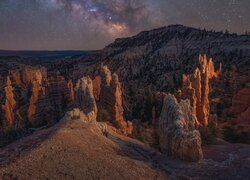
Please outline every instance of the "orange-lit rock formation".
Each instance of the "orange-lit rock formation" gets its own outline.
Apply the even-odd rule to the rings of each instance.
[[[38,66],[39,67],[35,67],[25,66],[24,70],[22,72],[22,79],[23,83],[27,85],[30,84],[35,81],[38,81],[39,84],[41,84],[43,79],[47,79],[47,72],[46,68]]]
[[[196,121],[192,113],[193,109],[191,105],[189,100],[181,100],[179,104],[175,97],[169,94],[165,96],[161,114],[159,120],[159,144],[162,152],[166,153],[173,157],[183,160],[190,161],[197,161],[202,159],[203,155],[201,147],[201,139],[199,131],[195,129],[195,125]]]
[[[213,78],[217,78],[221,71],[221,64],[220,66],[220,70],[216,72],[214,66],[214,64],[211,58],[209,59],[205,56],[207,55],[201,56],[200,54],[199,58],[199,62],[200,66],[195,70],[193,74],[186,76],[185,74],[183,77],[183,86],[182,90],[181,95],[180,95],[182,99],[190,99],[192,107],[193,107],[193,113],[196,117],[199,124],[203,126],[207,126],[208,124],[210,108],[209,97],[209,91],[210,93],[209,84],[209,80]]]
[[[36,113],[37,109],[36,110],[37,101],[39,100],[39,96],[45,96],[45,89],[42,85],[43,78],[47,78],[45,77],[43,77],[42,73],[38,68],[37,70],[33,69],[31,70],[27,68],[25,68],[23,76],[23,81],[29,84],[30,82],[32,87],[31,90],[32,94],[29,100],[28,114],[28,118],[30,121],[35,113]]]
[[[128,128],[131,133],[131,127],[127,128],[132,124],[128,124],[125,119],[123,114],[122,97],[122,89],[117,75],[115,74],[111,75],[111,73],[107,66],[102,66],[100,71],[101,81],[100,86],[99,85],[98,87],[99,82],[97,79],[95,83],[95,88],[99,88],[100,87],[100,90],[98,89],[94,90],[95,94],[99,94],[100,91],[99,101],[99,119],[103,121],[107,120],[111,122],[115,127],[122,131],[122,133],[127,134],[128,134]]]
[[[69,91],[68,100],[69,102],[73,102],[74,100],[75,95],[74,92],[74,86],[72,80],[69,80],[67,84],[67,87]]]
[[[8,125],[6,126],[10,128],[15,125],[15,128],[25,127],[25,124],[30,126],[37,127],[44,125],[53,124],[63,116],[67,107],[73,100],[74,93],[73,86],[73,82],[67,82],[64,77],[54,73],[48,77],[46,68],[39,66],[31,67],[33,66],[26,66],[19,69],[14,69],[9,72],[9,76],[7,82],[6,88],[3,88],[4,93],[2,93],[3,98],[0,103],[2,107],[0,111],[1,121],[2,126]],[[5,84],[3,83],[2,87],[5,87]]]
[[[13,128],[15,124],[15,111],[14,113],[16,106],[16,102],[14,96],[14,90],[12,86],[12,84],[9,77],[7,77],[7,80],[6,85],[4,89],[5,89],[5,102],[3,106],[1,107],[3,108],[6,120],[6,126],[9,128]]]
[[[101,86],[101,78],[99,75],[95,77],[93,81],[93,90],[94,96],[97,102],[98,101],[99,101]]]

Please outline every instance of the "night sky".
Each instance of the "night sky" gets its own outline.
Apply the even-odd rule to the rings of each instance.
[[[80,50],[99,49],[114,41],[115,38],[129,36],[133,35],[141,31],[172,24],[181,24],[189,26],[217,30],[219,31],[227,29],[231,32],[243,33],[250,30],[250,0],[0,0],[0,49],[17,50]]]

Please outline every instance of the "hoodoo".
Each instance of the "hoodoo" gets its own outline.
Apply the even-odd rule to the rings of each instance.
[[[193,161],[197,161],[202,159],[203,155],[201,147],[201,139],[199,131],[195,129],[195,119],[192,113],[192,108],[189,100],[182,100],[179,104],[173,94],[172,96],[169,94],[165,97],[162,111],[159,120],[159,137],[160,147],[162,151],[174,157],[182,160]]]
[[[197,122],[201,125],[205,127],[208,125],[210,110],[209,94],[210,90],[209,87],[209,83],[210,79],[218,77],[220,73],[221,69],[221,64],[220,66],[220,70],[216,72],[215,71],[214,64],[211,58],[209,59],[208,59],[205,54],[204,56],[200,55],[199,58],[199,68],[196,68],[193,74],[187,76],[183,74],[183,87],[181,93],[181,98],[184,99],[190,99],[192,107],[193,107],[193,113],[196,117],[198,121]]]

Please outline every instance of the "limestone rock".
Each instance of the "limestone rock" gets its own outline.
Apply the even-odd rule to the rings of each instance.
[[[97,102],[98,101],[99,101],[100,94],[101,88],[101,78],[99,75],[95,77],[93,81],[93,90],[94,96]]]
[[[22,79],[23,83],[27,85],[30,84],[35,81],[38,81],[39,84],[41,84],[43,79],[47,79],[47,69],[43,67],[38,66],[36,67],[25,66],[23,71],[22,72]]]
[[[181,93],[181,99],[188,99],[191,101],[191,105],[193,108],[193,115],[195,115],[197,119],[197,124],[199,124],[205,127],[208,125],[209,116],[210,112],[210,108],[209,95],[210,91],[209,86],[209,80],[212,78],[217,78],[219,75],[221,71],[221,64],[220,66],[220,70],[216,72],[214,66],[214,64],[211,58],[209,59],[208,59],[205,54],[204,56],[200,55],[199,57],[199,61],[200,67],[195,70],[193,74],[187,76],[183,74],[183,87]]]
[[[111,71],[109,70],[108,66],[104,66],[106,65],[102,66],[101,67],[100,73],[101,75],[101,80],[102,86],[108,86],[106,87],[110,86],[110,83],[112,79]]]
[[[111,73],[107,66],[102,66],[100,71],[101,77],[101,83],[100,88],[101,86],[99,105],[100,103],[100,111],[99,116],[102,121],[105,120],[110,121],[117,129],[121,130],[122,133],[127,134],[128,134],[128,125],[124,117],[123,110],[123,106],[122,89],[121,85],[119,81],[118,75],[116,74],[111,75]]]
[[[97,113],[97,107],[93,93],[93,87],[92,80],[89,78],[91,77],[84,77],[79,80],[78,81],[75,88],[75,94],[76,106],[88,117],[88,121],[91,122],[96,121]]]
[[[62,76],[58,75],[54,75],[47,79],[40,79],[40,75],[38,78],[32,80],[31,91],[31,96],[29,99],[29,104],[27,112],[29,122],[35,127],[47,124],[53,124],[63,116],[69,102],[69,99],[68,99],[70,92],[67,85],[67,81]]]
[[[1,107],[3,108],[6,120],[6,124],[8,128],[13,128],[15,124],[15,111],[14,113],[16,106],[16,102],[14,96],[14,89],[13,89],[11,81],[9,77],[7,77],[7,80],[5,90],[5,102],[3,106]]]
[[[73,102],[74,100],[74,95],[75,97],[74,92],[74,86],[72,80],[69,80],[67,84],[67,89],[68,87],[69,93],[68,98],[69,102]]]
[[[87,116],[78,108],[74,108],[73,110],[67,112],[64,117],[63,120],[80,120],[84,122],[89,122],[89,120]]]
[[[159,121],[159,137],[160,147],[163,152],[169,154],[169,155],[182,160],[191,161],[197,161],[202,159],[203,155],[201,147],[201,139],[199,131],[195,130],[194,123],[195,125],[195,120],[192,115],[192,108],[189,101],[190,100],[182,101],[179,104],[176,99],[173,95],[166,95],[164,102],[163,107]]]
[[[45,88],[43,87],[42,86],[41,80],[39,79],[37,79],[31,82],[32,84],[32,90],[31,88],[32,94],[29,100],[28,115],[28,119],[31,120],[33,116],[36,112],[37,110],[36,108],[37,102],[41,96],[45,96]]]

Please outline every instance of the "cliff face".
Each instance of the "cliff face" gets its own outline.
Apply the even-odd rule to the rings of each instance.
[[[203,155],[201,147],[201,139],[199,131],[195,130],[195,119],[192,113],[192,108],[189,100],[181,101],[179,104],[176,99],[173,95],[166,95],[163,106],[161,114],[159,120],[159,142],[161,150],[169,155],[182,160],[193,161],[197,161],[202,159]]]
[[[2,106],[1,120],[2,128],[6,128],[6,124],[9,129],[17,129],[24,127],[39,127],[45,125],[49,125],[54,123],[62,117],[69,102],[73,100],[72,93],[72,87],[62,76],[58,75],[52,75],[48,77],[46,68],[39,66],[34,67],[30,66],[24,66],[24,67],[16,69],[9,71],[9,76],[7,79],[6,87],[4,88],[4,92],[1,96],[5,97],[5,102],[0,102]]]
[[[208,59],[205,54],[204,56],[200,55],[199,58],[199,62],[200,66],[195,70],[193,74],[186,76],[185,74],[183,77],[183,87],[180,95],[182,99],[190,99],[191,103],[191,105],[193,108],[193,114],[196,116],[198,124],[199,124],[206,127],[208,125],[210,110],[210,105],[209,98],[210,88],[209,83],[210,79],[218,77],[221,71],[221,64],[220,66],[220,70],[216,72],[215,71],[214,64],[212,60],[213,59]]]
[[[72,87],[65,79],[65,78],[57,74],[47,77],[47,71],[43,68],[36,69],[32,71],[26,68],[24,77],[28,76],[29,77],[33,75],[33,77],[31,80],[31,96],[29,99],[29,105],[27,113],[29,122],[34,126],[38,126],[55,123],[58,119],[64,115],[65,110],[68,105],[73,100]],[[29,78],[24,81],[29,82]]]

